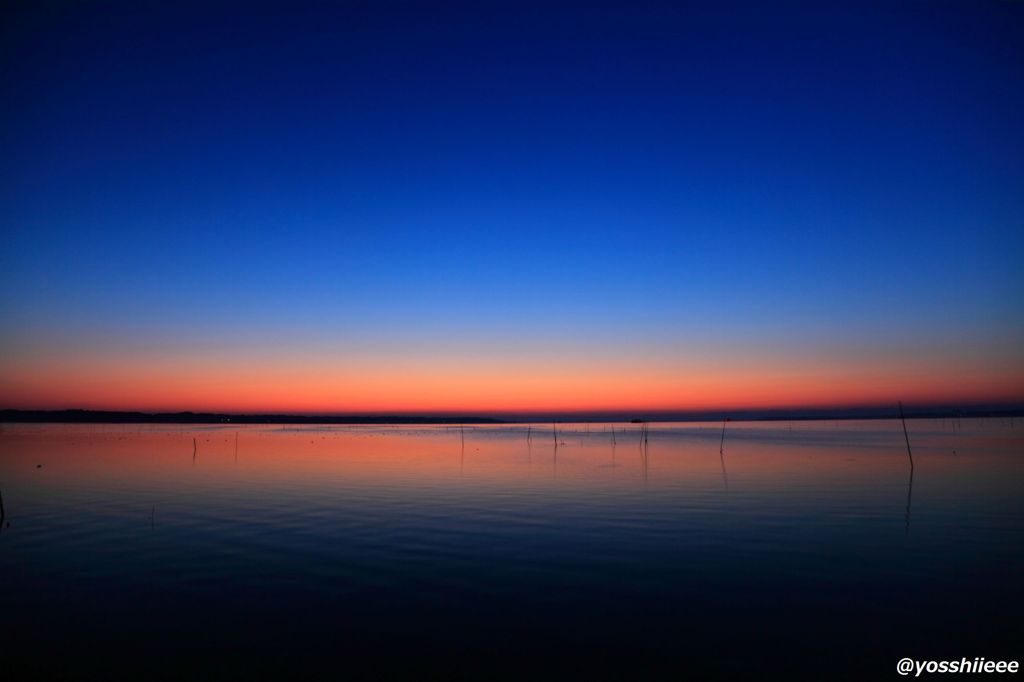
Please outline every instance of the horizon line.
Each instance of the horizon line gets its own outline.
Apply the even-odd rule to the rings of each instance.
[[[524,423],[535,421],[587,422],[756,421],[852,419],[885,419],[898,417],[897,404],[888,404],[691,410],[657,410],[523,411],[427,412],[397,411],[393,412],[297,413],[268,411],[254,412],[117,410],[81,408],[42,409],[0,408],[0,422],[19,423],[95,423],[123,421],[138,423],[388,423]],[[907,418],[996,417],[1024,416],[1024,402],[1003,403],[984,404],[903,404]]]

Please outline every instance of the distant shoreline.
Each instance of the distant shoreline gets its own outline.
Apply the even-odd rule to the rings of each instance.
[[[633,421],[662,422],[753,421],[802,421],[891,419],[900,416],[895,407],[791,409],[622,414],[535,414],[501,418],[474,416],[370,415],[333,415],[237,414],[193,412],[153,413],[130,411],[110,411],[71,409],[63,410],[30,410],[0,409],[0,423],[141,423],[164,424],[325,424],[408,425],[474,425],[561,422],[619,423]],[[1003,418],[1024,417],[1024,406],[920,407],[904,406],[907,419],[966,418]]]

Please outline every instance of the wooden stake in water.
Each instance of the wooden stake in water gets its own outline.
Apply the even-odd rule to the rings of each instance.
[[[914,468],[914,464],[912,456],[910,443],[906,425],[905,418],[901,402],[898,402],[899,408],[900,416],[904,432],[906,445],[911,468],[912,472]]]
[[[553,426],[553,437],[555,446],[557,447],[558,443],[557,430],[556,425],[553,421],[552,428]]]
[[[195,461],[197,449],[196,437],[193,437],[193,447],[194,445],[193,454],[193,461]]]
[[[720,443],[720,455],[724,449],[724,438],[726,426],[728,419],[727,417],[723,419],[723,424]]]

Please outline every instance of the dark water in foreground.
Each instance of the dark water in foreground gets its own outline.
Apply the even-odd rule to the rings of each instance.
[[[234,679],[497,678],[894,678],[898,659],[1022,658],[1024,589],[1024,423],[1007,420],[911,421],[915,468],[912,478],[899,422],[730,423],[719,455],[721,424],[654,424],[644,452],[636,425],[618,425],[615,448],[607,425],[560,426],[557,449],[549,425],[534,427],[528,444],[525,427],[474,427],[461,434],[458,427],[239,427],[3,425],[0,435],[0,484],[7,520],[0,534],[0,662],[3,678]]]

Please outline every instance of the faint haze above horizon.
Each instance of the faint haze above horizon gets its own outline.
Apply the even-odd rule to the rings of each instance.
[[[861,406],[1024,404],[1024,4],[1008,2],[440,3],[35,3],[8,3],[0,13],[0,146],[0,408],[303,413],[584,414]]]

